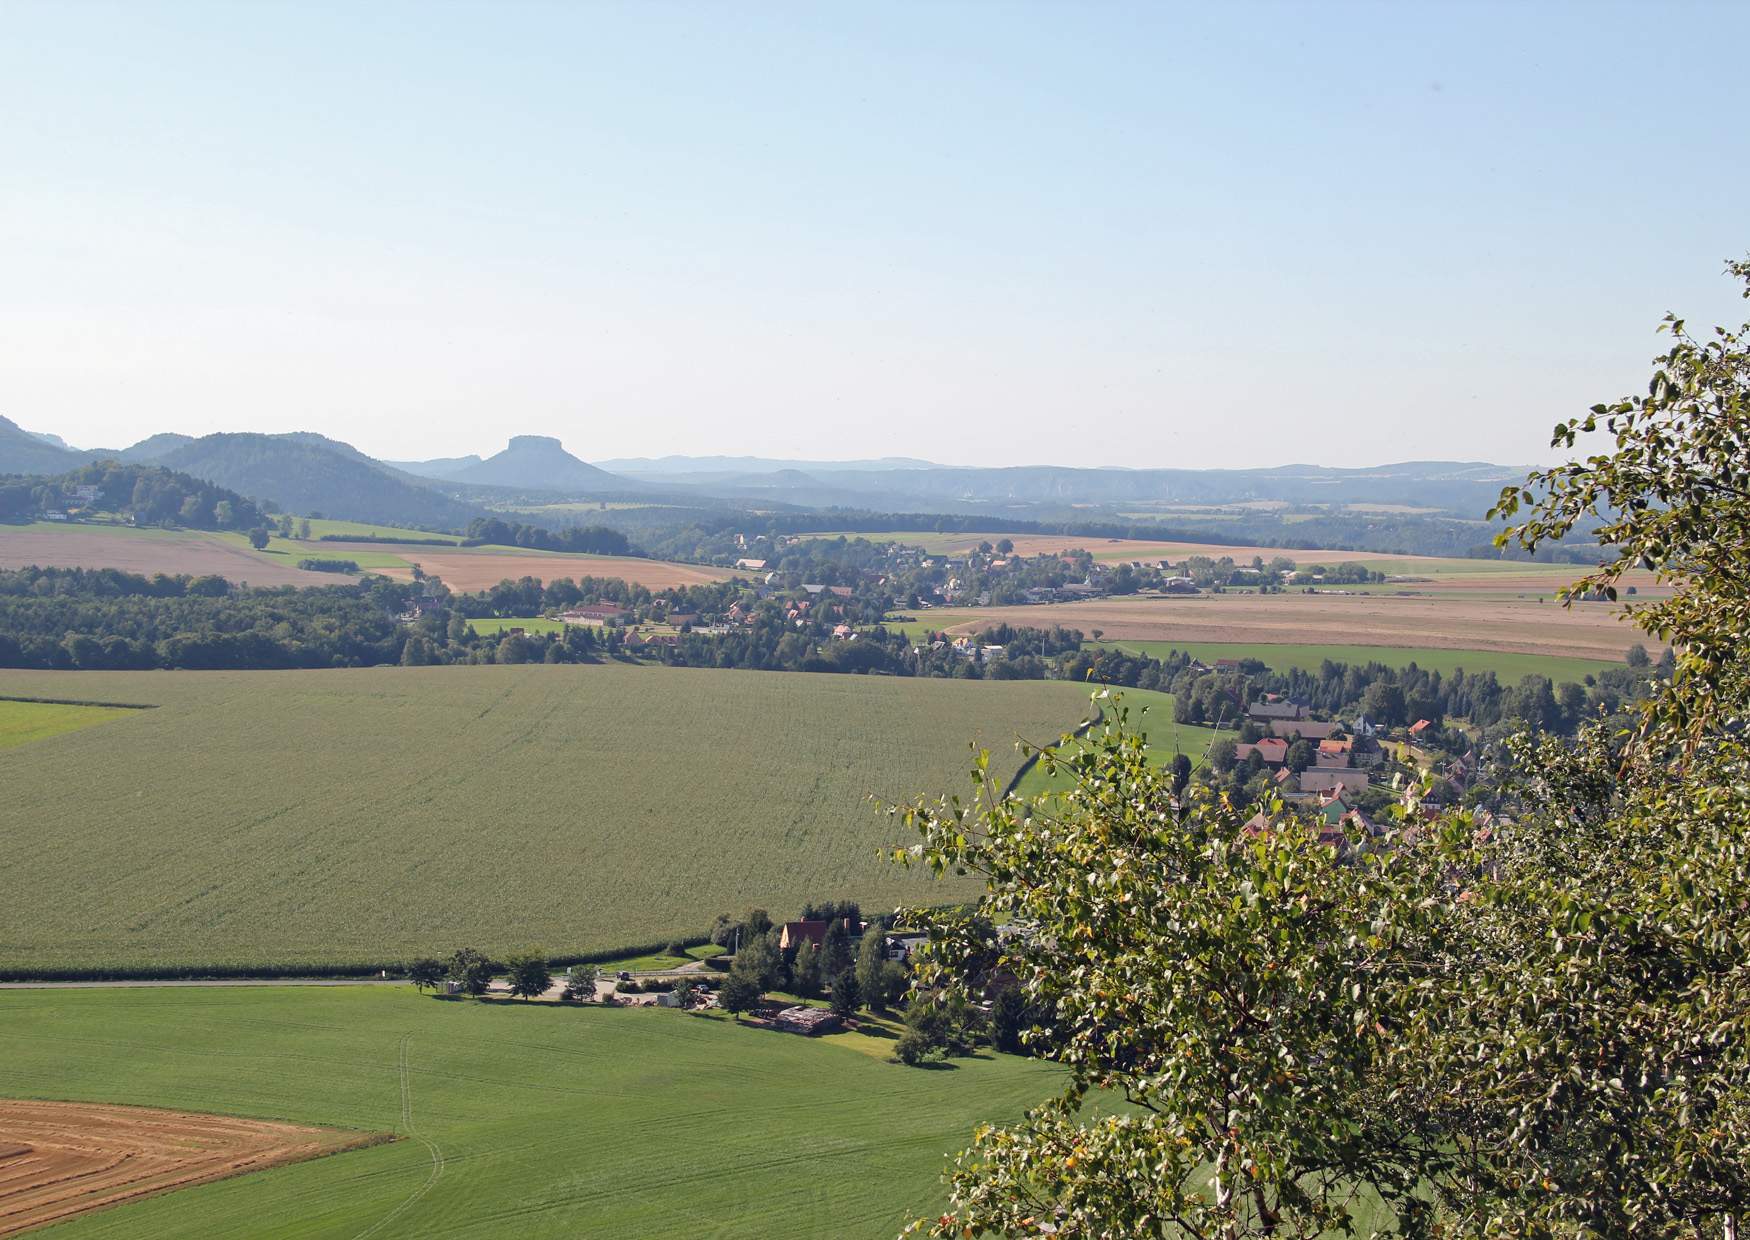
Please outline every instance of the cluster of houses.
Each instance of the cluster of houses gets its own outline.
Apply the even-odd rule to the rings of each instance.
[[[1371,736],[1336,736],[1341,724],[1308,719],[1304,707],[1272,695],[1248,706],[1248,719],[1271,733],[1255,742],[1235,745],[1235,758],[1245,762],[1255,753],[1266,766],[1273,768],[1276,787],[1287,798],[1306,798],[1338,791],[1359,792],[1371,785],[1370,769],[1378,766],[1385,756]],[[1297,773],[1287,765],[1290,748],[1304,740],[1314,747],[1312,764]]]
[[[1382,835],[1384,830],[1353,801],[1343,788],[1317,794],[1315,805],[1318,843],[1336,848],[1341,853],[1348,853],[1353,839],[1367,840]],[[1270,829],[1272,819],[1260,810],[1241,829],[1249,836],[1254,837]]]
[[[989,662],[1006,657],[1006,646],[999,644],[981,644],[974,637],[962,636],[951,641],[944,637],[937,637],[928,642],[914,645],[914,653],[924,653],[932,651],[943,652],[975,662]]]
[[[1388,756],[1380,740],[1387,730],[1360,716],[1347,732],[1339,722],[1311,720],[1304,707],[1273,694],[1248,706],[1247,718],[1270,733],[1254,742],[1235,745],[1235,760],[1246,761],[1255,753],[1274,773],[1271,780],[1284,801],[1316,804],[1332,831],[1340,835],[1354,814],[1369,832],[1375,829],[1353,802],[1353,797],[1371,787],[1372,773]],[[1429,817],[1458,802],[1477,777],[1478,761],[1474,750],[1444,761],[1433,769],[1434,788],[1404,792],[1404,804]],[[1313,745],[1312,763],[1298,772],[1288,766],[1289,750],[1301,740]],[[1419,720],[1405,730],[1411,747],[1433,728],[1428,720]],[[1420,753],[1412,749],[1399,751],[1412,753],[1421,761]]]
[[[40,515],[45,520],[62,522],[75,520],[88,514],[98,503],[102,489],[96,485],[78,485],[61,489],[66,507],[59,509],[45,509]],[[128,514],[125,518],[127,524],[134,524],[133,514]]]

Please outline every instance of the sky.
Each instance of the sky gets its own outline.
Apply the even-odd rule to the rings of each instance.
[[[120,447],[158,431],[316,430],[393,460],[495,452],[512,433],[553,434],[584,459],[721,452],[812,459],[905,455],[955,464],[1192,467],[1451,459],[1543,464],[1555,421],[1643,386],[1667,310],[1701,325],[1750,318],[1722,264],[1750,250],[1750,84],[1739,58],[1750,37],[1750,5],[909,3],[181,3],[0,0],[0,414],[83,447]]]

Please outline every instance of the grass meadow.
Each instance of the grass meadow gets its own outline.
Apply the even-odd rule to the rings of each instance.
[[[409,986],[112,989],[0,992],[0,1096],[134,1104],[395,1133],[403,1140],[178,1191],[83,1216],[53,1230],[69,1240],[168,1240],[197,1235],[270,1238],[476,1236],[796,1237],[892,1238],[910,1218],[938,1207],[944,1156],[966,1145],[975,1122],[1012,1119],[1055,1089],[1056,1071],[1038,1061],[986,1055],[934,1071],[911,1070],[844,1047],[670,1011],[444,1001],[416,995]]]
[[[1316,671],[1324,659],[1350,664],[1377,662],[1401,669],[1413,663],[1425,670],[1449,675],[1459,669],[1469,672],[1493,671],[1503,684],[1516,684],[1526,675],[1547,675],[1554,683],[1581,682],[1586,674],[1594,674],[1621,664],[1600,660],[1530,653],[1355,645],[1256,644],[1184,641],[1108,640],[1097,644],[1164,659],[1172,650],[1181,651],[1212,665],[1217,659],[1258,659],[1274,670],[1284,671],[1297,668]]]
[[[1112,717],[1114,708],[1120,706],[1127,711],[1127,723],[1132,730],[1140,732],[1149,745],[1151,764],[1159,768],[1170,764],[1176,753],[1183,752],[1190,758],[1195,769],[1203,765],[1209,746],[1218,736],[1235,734],[1203,726],[1175,723],[1173,716],[1174,695],[1163,692],[1129,688],[1112,690],[1112,696],[1103,703],[1108,718]],[[1070,782],[1063,774],[1050,777],[1036,761],[1022,775],[1015,788],[1016,794],[1028,797],[1067,790]]]
[[[530,634],[561,633],[566,629],[565,623],[558,619],[543,617],[509,618],[496,617],[468,619],[467,623],[470,630],[478,634],[488,634],[495,635],[514,627],[523,629]]]
[[[970,740],[989,746],[999,778],[1019,768],[1015,738],[1051,738],[1073,727],[1087,709],[1086,688],[1059,682],[976,682],[603,665],[356,669],[288,672],[0,673],[0,694],[157,704],[158,708],[0,753],[0,972],[380,965],[468,944],[496,954],[534,945],[556,955],[638,951],[705,930],[715,914],[760,905],[782,918],[812,899],[855,898],[871,908],[966,898],[973,881],[938,883],[889,863],[883,849],[909,840],[870,803],[969,789]]]
[[[0,700],[0,750],[28,744],[96,725],[130,713],[128,709],[114,707]]]

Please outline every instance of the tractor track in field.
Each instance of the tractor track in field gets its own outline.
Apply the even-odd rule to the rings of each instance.
[[[398,1068],[401,1109],[399,1125],[400,1131],[425,1146],[431,1157],[431,1169],[426,1180],[407,1197],[378,1221],[357,1234],[353,1240],[364,1240],[379,1233],[423,1199],[442,1177],[446,1166],[445,1156],[437,1144],[418,1132],[414,1126],[408,1052],[412,1034],[402,1034],[398,1049]]]

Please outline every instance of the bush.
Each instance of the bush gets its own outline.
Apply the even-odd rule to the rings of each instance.
[[[308,571],[339,573],[359,573],[359,567],[356,561],[335,558],[313,557],[298,561],[298,568]]]
[[[941,1056],[942,1048],[933,1044],[928,1037],[909,1027],[901,1036],[895,1045],[895,1058],[905,1065],[914,1067]]]

